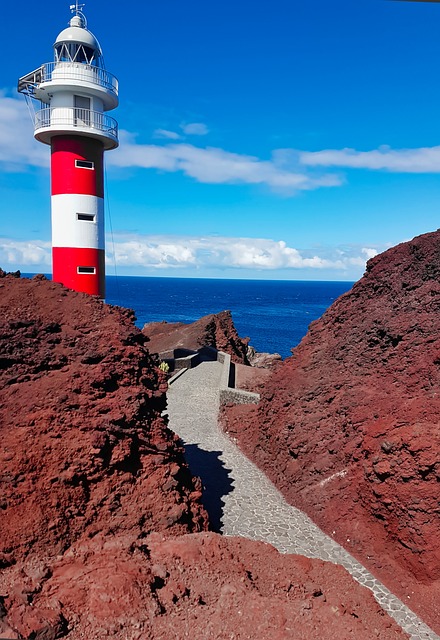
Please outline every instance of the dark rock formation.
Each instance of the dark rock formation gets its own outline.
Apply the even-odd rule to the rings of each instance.
[[[234,325],[230,311],[226,310],[219,313],[205,316],[191,324],[160,322],[145,324],[142,330],[149,339],[149,348],[152,353],[166,354],[176,350],[187,350],[196,351],[203,347],[211,347],[230,354],[233,362],[249,365],[248,348],[249,338],[240,338]]]
[[[14,272],[7,272],[0,268],[0,278],[4,278],[7,276],[11,276],[16,278],[20,278],[21,277],[21,273],[19,270]]]
[[[439,498],[440,464],[440,232],[435,232],[398,246],[369,261],[365,275],[351,290],[336,301],[320,320],[314,322],[293,356],[280,365],[265,386],[260,406],[228,408],[227,429],[237,438],[243,448],[282,490],[290,502],[307,511],[317,523],[365,563],[439,631],[440,619],[437,605],[440,594],[440,557],[438,543],[440,536]]]

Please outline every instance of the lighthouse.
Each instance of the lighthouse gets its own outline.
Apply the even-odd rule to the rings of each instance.
[[[58,36],[54,44],[54,61],[42,64],[38,69],[18,79],[18,90],[34,108],[34,138],[51,147],[51,203],[53,280],[72,289],[105,298],[104,181],[104,151],[118,147],[118,126],[116,120],[105,113],[118,106],[118,83],[116,78],[105,69],[102,51],[97,39],[88,29],[82,6],[77,3],[70,7],[73,14],[68,26]]]

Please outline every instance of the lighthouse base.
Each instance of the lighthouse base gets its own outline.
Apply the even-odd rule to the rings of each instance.
[[[53,274],[52,281],[59,282],[70,289],[105,298],[105,253],[103,249],[58,247],[52,248]]]

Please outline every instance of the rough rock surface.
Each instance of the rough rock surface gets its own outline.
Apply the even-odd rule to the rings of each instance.
[[[202,530],[207,527],[206,515],[200,503],[201,487],[192,478],[183,458],[183,450],[161,416],[166,404],[166,382],[144,345],[147,339],[134,327],[132,311],[107,306],[95,298],[69,291],[40,277],[31,281],[8,276],[0,279],[0,518],[0,601],[7,610],[21,606],[22,600],[30,602],[56,557],[63,556],[76,541],[97,535],[126,537],[128,546],[153,531],[166,531],[176,534]]]
[[[264,384],[267,382],[271,375],[271,369],[263,368],[238,364],[235,367],[235,388],[256,393],[260,393],[264,387]]]
[[[257,352],[253,347],[249,345],[247,355],[249,363],[252,367],[270,370],[275,369],[282,360],[281,354],[275,353]]]
[[[215,533],[195,534],[169,538],[157,533],[149,535],[130,549],[116,538],[97,536],[84,544],[76,543],[62,561],[54,563],[51,572],[33,598],[31,607],[23,603],[12,611],[9,619],[26,631],[40,623],[42,639],[68,636],[69,640],[100,640],[106,636],[126,640],[180,640],[185,637],[197,640],[217,639],[278,640],[319,640],[323,638],[396,640],[408,637],[380,608],[369,591],[355,583],[343,568],[298,556],[282,556],[271,546],[238,538],[223,538]]]
[[[142,330],[149,339],[149,348],[151,352],[162,354],[180,349],[196,351],[203,347],[211,347],[230,354],[233,362],[249,365],[248,355],[247,357],[249,338],[240,338],[234,325],[230,311],[226,310],[219,313],[204,316],[192,324],[159,322],[145,324]]]
[[[100,640],[108,636],[119,640],[237,638],[258,640],[291,638],[392,639],[407,637],[377,605],[370,592],[357,585],[341,567],[295,556],[281,556],[269,545],[199,532],[206,527],[206,516],[200,504],[200,484],[191,479],[175,436],[168,430],[161,415],[165,405],[165,384],[161,373],[145,347],[145,338],[133,325],[132,314],[38,277],[31,281],[7,277],[0,279],[0,638],[46,640],[67,637],[71,640]]]
[[[183,638],[182,632],[171,632],[177,626],[195,640],[241,638],[263,640],[283,640],[287,638],[309,639],[336,638],[398,638],[407,636],[379,608],[369,592],[353,583],[344,569],[319,561],[312,561],[300,556],[282,556],[270,545],[239,538],[222,538],[215,534],[192,535],[166,541],[158,534],[150,537],[147,544],[156,575],[160,572],[156,595],[167,617],[157,619],[155,637],[165,640]]]
[[[440,632],[440,555],[438,542],[440,538],[439,496],[440,456],[440,232],[434,232],[400,245],[369,261],[365,275],[351,290],[336,301],[319,321],[314,322],[293,356],[280,365],[265,386],[259,407],[228,407],[226,427],[238,440],[244,450],[270,477],[292,503],[306,511],[328,533],[332,535],[384,581],[432,626]]]

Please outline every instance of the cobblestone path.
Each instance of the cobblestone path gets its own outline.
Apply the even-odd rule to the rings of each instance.
[[[201,477],[204,487],[204,503],[214,529],[227,536],[241,536],[270,543],[282,553],[294,553],[343,565],[359,583],[371,589],[377,601],[413,639],[440,639],[437,635],[345,550],[316,526],[305,514],[287,503],[281,494],[265,476],[218,427],[219,387],[222,365],[217,362],[203,362],[197,367],[186,372],[171,385],[168,394],[168,411],[171,429],[181,438],[185,446],[187,460],[193,474]]]

